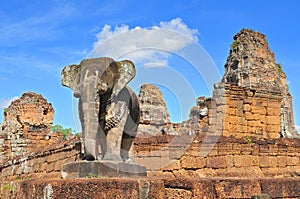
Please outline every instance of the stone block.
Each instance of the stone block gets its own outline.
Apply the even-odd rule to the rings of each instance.
[[[210,168],[217,169],[226,168],[227,164],[226,163],[226,157],[222,156],[218,156],[216,157],[208,157],[207,160],[207,167]]]
[[[251,143],[247,144],[241,144],[242,148],[241,154],[244,155],[248,155],[252,154],[253,150],[254,150],[252,146],[254,144],[249,144]],[[251,140],[248,141],[251,142]]]
[[[294,156],[292,157],[297,156],[299,157],[300,155],[300,148],[293,146],[288,146],[287,149],[287,155],[290,156]]]
[[[264,168],[273,167],[271,168],[277,167],[277,157],[271,156],[259,156],[259,167]]]
[[[260,155],[268,155],[269,153],[269,146],[266,144],[262,145],[259,145],[259,151]]]
[[[249,121],[254,120],[255,120],[254,114],[250,112],[246,112],[245,115],[245,119]]]
[[[154,170],[161,169],[167,166],[175,160],[168,158],[170,157],[145,157],[143,158],[138,158],[134,159],[135,163],[143,166],[147,167],[148,170]]]
[[[280,110],[281,112],[280,107],[276,108],[271,107],[267,107],[267,116],[280,116]]]
[[[287,154],[287,147],[285,146],[278,146],[278,155],[282,156],[286,156]]]
[[[199,147],[195,146],[191,146],[184,154],[191,156],[198,157],[199,157],[200,153],[200,151]]]
[[[234,100],[231,100],[226,103],[228,104],[230,108],[237,108],[238,106],[238,101]]]
[[[97,177],[135,177],[146,176],[146,168],[142,166],[120,162],[101,161],[83,161],[81,162],[76,162],[70,163],[63,165],[62,172],[62,177],[65,178],[76,178]]]
[[[232,124],[239,124],[240,122],[240,117],[236,116],[229,116],[227,117],[227,121],[228,121]]]
[[[226,110],[226,113],[230,115],[235,116],[237,115],[237,109],[235,108],[230,108]]]
[[[169,157],[171,160],[175,160],[180,159],[180,158],[184,153],[186,149],[186,147],[177,147],[171,146],[173,147],[169,147]],[[144,154],[146,155],[147,157],[148,155],[147,156],[148,153],[148,152]]]
[[[283,156],[277,156],[278,167],[286,167],[287,165],[287,157]]]
[[[279,131],[274,131],[276,132],[271,132],[269,133],[267,138],[272,139],[276,139],[280,138],[280,134]]]
[[[171,161],[169,165],[161,169],[164,171],[170,171],[177,170],[181,169],[180,161],[178,160],[175,160]]]
[[[247,124],[252,127],[261,127],[261,122],[257,120],[255,121],[248,121]]]
[[[216,144],[202,144],[199,152],[200,157],[207,156],[216,156],[218,155],[218,151],[217,146]]]
[[[256,132],[257,128],[258,127],[248,126],[247,127],[247,131],[246,132],[251,135],[252,134]]]
[[[179,170],[174,170],[173,173],[176,178],[198,178],[199,176],[199,174],[193,170],[189,170],[181,169]]]
[[[225,122],[224,121],[223,128],[225,130],[231,130],[231,125],[229,120]]]
[[[242,150],[241,144],[237,143],[233,143],[232,146],[232,151],[233,153],[231,154],[236,155],[240,155]]]
[[[232,144],[230,143],[218,143],[217,147],[218,153],[218,155],[222,156],[223,155],[231,155],[232,153]]]
[[[268,116],[266,117],[267,121],[267,124],[270,125],[280,125],[280,120],[281,122],[280,117],[281,116]]]
[[[232,155],[227,155],[225,156],[226,160],[226,168],[230,168],[234,166],[234,156]]]
[[[174,178],[175,177],[172,171],[163,171],[161,175],[157,176],[159,177],[168,178]]]
[[[243,181],[243,197],[246,198],[251,198],[252,195],[255,194],[261,193],[261,189],[260,184],[257,180],[246,180],[248,181]],[[262,197],[261,199],[263,199]]]
[[[273,145],[269,144],[268,149],[269,147],[269,154],[275,156],[277,156],[278,152],[278,148],[277,145]]]
[[[183,156],[180,161],[181,167],[187,169],[200,169],[206,167],[206,158],[195,157],[191,156]]]
[[[241,182],[235,181],[217,181],[219,182],[215,183],[215,189],[217,197],[218,198],[243,198],[242,187],[242,186]]]
[[[251,112],[255,114],[266,115],[266,108],[262,106],[256,106],[252,105],[251,108]]]
[[[243,107],[243,111],[248,112],[252,109],[251,108],[250,104],[244,104]]]
[[[279,134],[280,130],[280,123],[279,125],[277,124],[268,124],[267,128],[268,130],[268,132],[278,132]]]
[[[286,157],[286,162],[287,166],[295,166],[299,164],[299,157]]]
[[[262,193],[265,193],[270,195],[270,198],[299,198],[299,181],[293,179],[289,180],[281,179],[263,179],[265,180],[261,180],[261,187]]]
[[[234,166],[237,167],[249,167],[253,165],[253,159],[251,155],[238,155],[233,157],[234,161]]]
[[[165,188],[164,193],[165,191],[165,198],[192,198],[192,194],[193,195],[191,191],[189,190],[174,188]]]

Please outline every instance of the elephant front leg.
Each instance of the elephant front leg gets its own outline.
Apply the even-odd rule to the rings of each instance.
[[[83,102],[80,98],[79,103],[79,114],[81,122],[82,128],[83,137],[84,153],[84,158],[85,160],[92,161],[98,159],[99,149],[98,133],[97,131],[98,127],[99,129],[98,120],[93,113],[97,112],[93,109],[91,109],[93,111],[87,111],[85,110],[90,110],[90,107],[94,108],[94,104],[85,102]]]
[[[99,139],[97,133],[95,133],[93,132],[96,127],[97,130],[97,127],[96,122],[95,124],[91,124],[85,128],[85,132],[83,136],[84,145],[85,157],[86,160],[90,160],[89,161],[98,159],[99,149]]]
[[[119,161],[122,162],[123,160],[120,153],[121,151],[122,138],[125,125],[128,115],[128,107],[123,104],[126,102],[122,102],[120,101],[115,104],[114,105],[113,103],[108,112],[106,122],[107,120],[107,123],[105,127],[107,131],[106,140],[106,151],[104,155],[103,160],[115,161]]]

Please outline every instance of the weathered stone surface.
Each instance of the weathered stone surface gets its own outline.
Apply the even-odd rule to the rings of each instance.
[[[213,148],[206,157],[200,158],[199,155],[203,149],[203,145],[211,145],[214,139],[209,137],[205,139],[205,143],[203,143],[205,136],[197,136],[190,147],[183,151],[183,156],[178,156],[176,162],[169,160],[169,164],[164,167],[160,165],[159,170],[151,170],[151,164],[161,164],[168,155],[166,148],[175,136],[166,135],[162,136],[153,136],[149,138],[137,138],[134,149],[134,160],[140,164],[148,167],[148,176],[155,176],[156,178],[147,178],[137,179],[138,185],[135,189],[140,191],[138,195],[144,195],[147,193],[155,198],[164,198],[166,192],[173,196],[192,196],[196,198],[208,197],[209,198],[226,197],[230,198],[234,197],[249,198],[253,195],[260,194],[261,190],[260,186],[264,186],[263,192],[272,195],[272,197],[279,196],[291,197],[297,198],[298,184],[293,183],[300,177],[299,155],[300,153],[300,140],[287,138],[273,139],[256,139],[255,137],[239,138],[220,136]],[[59,178],[62,167],[61,166],[65,164],[80,160],[80,145],[77,140],[68,140],[68,141],[50,146],[40,151],[7,163],[5,167],[1,167],[1,179],[3,183],[14,180],[30,178],[34,179],[49,178]],[[107,183],[116,180],[115,178],[106,179],[98,173],[91,173],[86,168],[87,173],[82,177],[101,177],[105,184],[96,184],[100,186],[99,190],[105,191],[107,187],[112,185]],[[265,180],[270,177],[276,177],[276,187],[274,182],[269,185]],[[279,160],[277,155],[285,159],[287,163],[279,165]],[[53,197],[57,194],[65,194],[70,193],[63,190],[53,193]],[[74,181],[65,181],[64,185],[72,187]],[[90,186],[92,181],[97,179],[84,179]],[[3,196],[10,196],[4,194],[13,194],[2,190]],[[84,195],[89,193],[85,192],[82,196],[96,197],[96,195]],[[134,180],[126,177],[119,181]],[[275,191],[282,183],[285,187]],[[15,191],[19,190],[16,185],[12,184]],[[112,194],[119,194],[123,192],[112,191]],[[42,190],[50,183],[50,181],[41,188]],[[108,169],[106,174],[111,174],[112,171]],[[182,176],[186,180],[179,180]],[[83,184],[80,187],[88,186]],[[160,177],[164,181],[158,180]],[[112,184],[117,184],[120,182],[116,182]],[[95,168],[99,168],[96,164]]]
[[[77,137],[70,140],[62,141],[58,143],[36,149],[34,152],[31,152],[22,156],[18,156],[3,162],[0,165],[0,179],[9,181],[17,179],[36,178],[40,178],[43,176],[58,178],[61,176],[62,165],[68,162],[72,162],[80,160],[81,156],[81,143]]]
[[[196,106],[191,108],[189,119],[181,123],[168,125],[169,118],[162,114],[161,108],[164,104],[161,94],[156,94],[158,89],[150,86],[147,92],[147,84],[139,95],[148,99],[148,105],[142,110],[141,125],[141,131],[147,131],[153,135],[159,135],[165,133],[176,135],[188,134],[189,135],[200,133],[208,133],[216,135],[233,136],[240,138],[247,136],[253,136],[263,138],[298,137],[299,135],[294,126],[292,100],[286,80],[286,76],[283,71],[281,65],[275,62],[274,53],[269,49],[265,35],[248,29],[244,29],[234,36],[234,41],[225,65],[225,73],[221,82],[214,85],[214,90],[212,98],[199,97],[196,101]],[[152,101],[146,97],[149,93],[154,96]],[[156,113],[155,117],[149,114],[149,109]],[[150,116],[153,121],[157,125],[150,125]],[[160,96],[159,102],[155,103],[156,96]],[[146,104],[147,100],[142,100],[140,104]],[[158,120],[159,116],[162,119],[166,118],[166,121]],[[150,105],[152,102],[158,106]]]
[[[53,122],[54,109],[50,103],[40,95],[32,92],[23,93],[22,97],[12,102],[10,106],[4,110],[4,122],[0,131],[0,143],[2,143],[0,149],[0,163],[8,159],[26,154],[26,153],[35,151],[40,147],[47,146],[54,143],[58,142],[62,140],[62,134],[57,133],[55,134],[50,134],[50,129]]]
[[[169,176],[182,176],[189,177],[193,176],[212,177],[234,177],[251,178],[259,176],[262,177],[266,176],[271,177],[285,177],[300,176],[300,163],[299,158],[300,148],[300,140],[288,138],[268,139],[259,139],[255,137],[243,137],[239,138],[220,136],[218,140],[207,135],[197,136],[195,138],[189,147],[178,146],[169,147],[169,159],[165,153],[166,146],[170,145],[173,139],[178,136],[165,135],[156,137],[165,137],[165,139],[152,137],[147,143],[145,138],[136,140],[134,149],[135,153],[134,158],[135,162],[148,168],[148,176],[164,176],[164,173]],[[201,157],[199,156],[207,151],[207,155]],[[177,151],[182,151],[176,155]],[[289,147],[289,153],[286,152]],[[158,166],[154,169],[154,165]],[[193,135],[188,137],[194,137]]]
[[[169,129],[168,128],[168,124],[170,124],[170,118],[169,113],[167,109],[166,104],[163,98],[162,92],[159,90],[157,86],[150,84],[145,84],[141,86],[138,96],[140,105],[140,113],[141,111],[140,119],[140,123],[138,131],[139,132],[138,136],[153,135],[159,135],[168,133]]]
[[[59,180],[62,165],[81,160],[81,150],[77,141],[55,144],[37,151],[5,161],[0,168],[1,174],[1,197],[8,198],[17,196],[19,198],[40,198],[47,197],[60,198],[64,197],[97,198],[113,197],[118,198],[165,198],[169,197],[180,198],[252,198],[250,196],[268,194],[272,198],[300,198],[300,192],[300,138],[279,138],[290,136],[289,132],[293,128],[291,103],[285,81],[284,73],[277,74],[272,64],[274,58],[260,34],[247,30],[242,30],[236,38],[237,42],[231,50],[225,76],[231,77],[215,85],[213,98],[197,98],[197,105],[191,109],[190,119],[180,124],[173,124],[173,130],[185,135],[162,135],[139,138],[135,140],[133,151],[133,158],[136,163],[147,167],[148,178],[98,179],[71,179]],[[2,131],[0,135],[0,151],[11,151],[10,145],[15,146],[20,141],[10,141],[10,137]],[[85,173],[80,177],[100,177],[96,164],[96,173],[90,173],[90,167],[85,167]],[[252,59],[253,64],[248,67],[244,60],[243,54]],[[273,74],[260,82],[264,76],[256,73],[263,71]],[[107,173],[119,177],[110,167],[104,169]],[[252,52],[245,50],[247,45],[257,50]],[[197,130],[197,134],[192,135],[188,133],[193,128]],[[15,181],[13,180],[31,178],[31,181]],[[43,178],[55,178],[58,180],[37,180]],[[160,122],[163,126],[170,126],[166,121]],[[204,152],[208,153],[204,156],[199,156]],[[245,71],[249,76],[243,76]]]
[[[85,159],[91,161],[96,160],[121,161],[132,162],[129,151],[136,135],[139,121],[140,112],[138,100],[136,95],[127,85],[135,76],[136,72],[134,64],[130,60],[116,61],[108,57],[99,57],[95,58],[83,59],[78,65],[76,64],[65,66],[61,74],[61,79],[62,85],[72,89],[74,97],[79,98],[78,108],[79,118],[81,123],[82,129]],[[101,156],[99,149],[101,147]]]
[[[62,172],[62,177],[65,178],[75,178],[98,177],[102,177],[100,178],[107,177],[107,178],[114,177],[131,177],[146,176],[146,169],[145,167],[133,164],[130,164],[122,162],[104,161],[84,161],[80,162],[76,162],[70,163],[63,165]]]
[[[160,178],[125,178],[121,179],[93,178],[88,179],[46,179],[24,180],[9,182],[1,182],[0,185],[5,188],[0,190],[2,198],[18,198],[22,199],[33,198],[93,198],[97,199],[104,198],[118,198],[122,199],[129,198],[138,199],[155,198],[159,199],[168,198],[207,198],[211,199],[218,198],[251,198],[251,196],[268,195],[272,198],[299,198],[299,178],[291,179],[277,178],[279,179],[213,179],[205,178],[201,179],[173,178],[166,179]]]
[[[240,137],[251,136],[262,138],[296,137],[300,136],[295,129],[294,124],[292,100],[286,80],[286,76],[282,70],[282,66],[275,62],[274,53],[269,49],[265,35],[248,29],[244,29],[235,35],[225,66],[225,73],[220,83],[215,84],[213,96],[208,106],[208,122],[203,123],[204,120],[200,120],[200,126],[209,126],[201,132],[208,132],[220,135]]]
[[[273,52],[269,48],[266,40],[266,36],[258,32],[246,29],[244,29],[234,36],[234,40],[231,46],[231,49],[225,65],[225,73],[221,82],[233,84],[239,87],[249,89],[245,94],[241,93],[241,97],[248,97],[250,104],[243,102],[243,111],[247,113],[253,113],[252,117],[248,117],[247,120],[258,121],[263,124],[250,124],[248,125],[255,128],[247,129],[252,132],[256,131],[260,131],[264,133],[279,133],[283,137],[295,137],[299,136],[294,126],[294,121],[292,100],[286,80],[286,76],[280,64],[276,63]],[[231,105],[235,102],[234,97],[239,95],[239,91],[235,89],[236,91],[230,93],[230,100],[225,103]],[[264,126],[264,124],[278,125],[275,131],[269,130],[268,126]],[[278,103],[272,103],[274,98],[278,98]],[[231,111],[227,109],[225,113],[230,115]],[[253,103],[250,100],[251,98],[256,99]],[[263,135],[264,137],[268,137],[268,135]]]

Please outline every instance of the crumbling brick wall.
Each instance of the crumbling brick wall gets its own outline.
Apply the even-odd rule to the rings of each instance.
[[[137,139],[134,146],[134,159],[136,163],[147,167],[149,176],[180,177],[239,177],[243,178],[272,177],[295,177],[300,176],[300,139],[289,139],[285,138],[275,139],[257,139],[257,137],[246,137],[240,138],[220,136],[196,136],[196,137],[185,135],[180,136],[165,136],[151,137],[151,139]]]
[[[0,179],[3,181],[9,181],[19,179],[49,178],[61,178],[61,170],[63,165],[69,162],[79,161],[81,157],[81,143],[78,137],[73,139],[69,140],[50,145],[51,146],[45,147],[37,148],[35,152],[29,153],[22,156],[15,157],[7,160],[1,163],[0,168]]]
[[[28,92],[23,94],[20,98],[12,102],[9,107],[5,109],[4,114],[4,123],[0,127],[0,164],[5,161],[17,157],[22,156],[30,152],[35,152],[39,148],[48,146],[56,143],[61,141],[63,137],[62,133],[50,133],[50,129],[52,125],[53,121],[54,110],[51,104],[47,102],[47,100],[40,95],[32,92]]]
[[[282,66],[275,61],[274,54],[270,49],[266,40],[266,36],[258,32],[246,29],[243,29],[235,35],[225,66],[225,71],[221,85],[217,90],[223,90],[224,109],[220,111],[224,114],[223,119],[224,135],[235,135],[240,137],[241,133],[255,135],[259,137],[269,138],[288,137],[298,137],[299,135],[295,129],[294,122],[292,99]],[[214,98],[221,97],[214,94]]]
[[[224,85],[224,90],[225,106],[223,114],[223,136],[233,136],[240,137],[251,136],[255,136],[259,138],[275,138],[284,137],[281,134],[281,107],[282,97],[281,93],[271,91],[263,90],[253,90],[245,88],[228,83]]]

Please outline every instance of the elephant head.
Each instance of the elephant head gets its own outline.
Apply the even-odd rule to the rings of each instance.
[[[111,58],[106,57],[102,58],[83,59],[79,65],[75,64],[67,66],[63,69],[61,76],[62,85],[71,88],[74,92],[74,97],[80,98],[81,93],[84,88],[87,84],[91,82],[95,83],[96,91],[101,95],[112,89],[112,94],[115,96],[133,79],[136,73],[134,64],[131,61],[127,60],[116,62]]]
[[[85,59],[78,65],[70,65],[65,67],[62,72],[61,77],[62,85],[71,88],[74,92],[74,97],[79,98],[79,114],[81,122],[83,137],[85,155],[87,160],[91,160],[98,159],[99,143],[103,154],[107,149],[107,142],[101,138],[106,137],[107,131],[116,125],[122,119],[123,115],[127,114],[128,107],[121,107],[126,105],[118,102],[117,102],[119,94],[132,79],[135,75],[135,69],[134,65],[131,61],[125,60],[119,62],[107,57],[101,58]]]

